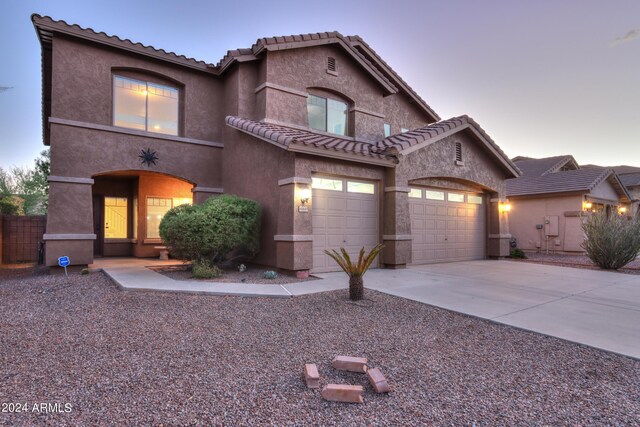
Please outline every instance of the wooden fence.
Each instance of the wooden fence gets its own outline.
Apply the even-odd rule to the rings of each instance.
[[[5,215],[0,217],[0,246],[2,246],[0,253],[0,261],[5,264],[10,264],[32,262],[38,262],[39,256],[39,243],[42,241],[46,226],[46,216],[21,216]]]

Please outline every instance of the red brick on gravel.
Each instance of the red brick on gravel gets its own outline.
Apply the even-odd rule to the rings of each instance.
[[[323,389],[321,393],[324,400],[351,403],[364,403],[362,395],[363,391],[363,387],[358,385],[329,384],[328,384]]]
[[[337,356],[332,360],[332,365],[334,369],[352,372],[359,373],[366,373],[368,368],[367,367],[367,358],[356,357],[342,356]]]

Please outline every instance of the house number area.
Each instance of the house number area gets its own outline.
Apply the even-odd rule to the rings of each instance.
[[[1,413],[71,413],[73,408],[71,403],[49,402],[27,403],[29,402],[2,402],[0,410]]]

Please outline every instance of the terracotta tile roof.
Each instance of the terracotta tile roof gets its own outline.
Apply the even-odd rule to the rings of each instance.
[[[430,124],[407,132],[390,136],[377,143],[377,147],[380,152],[394,153],[403,151],[423,143],[433,140],[434,142],[447,135],[468,128],[472,128],[482,137],[497,156],[508,168],[512,170],[514,176],[520,176],[520,170],[508,157],[492,139],[480,126],[477,122],[467,115],[460,116]]]
[[[577,169],[578,168],[572,155],[561,155],[563,156],[558,156],[536,159],[537,158],[517,157],[512,160],[522,172],[524,176],[540,176],[557,171],[560,168],[570,162],[573,161]]]
[[[575,192],[588,192],[604,180],[615,174],[614,170],[607,168],[588,168],[584,169],[564,171],[537,176],[525,175],[519,178],[511,179],[506,180],[507,188],[507,196],[515,196],[534,195],[552,193]]]
[[[620,174],[618,175],[622,183],[627,187],[640,186],[640,172],[635,172],[637,173],[628,173]]]
[[[381,56],[373,49],[358,35],[346,37],[359,51],[367,56],[372,56],[371,62],[386,75],[390,80],[398,82],[400,86],[407,91],[410,96],[414,98],[417,102],[429,111],[438,122],[441,118],[426,102],[418,93],[414,91],[406,81],[398,74],[393,69],[387,62],[383,60]]]
[[[123,39],[114,35],[109,35],[104,32],[98,32],[90,28],[84,28],[76,24],[69,24],[63,20],[55,20],[48,16],[42,16],[38,14],[32,14],[31,18],[40,39],[41,43],[50,43],[53,32],[59,32],[71,35],[74,35],[100,43],[115,46],[136,52],[145,55],[164,60],[169,60],[180,64],[207,71],[212,71],[213,65],[206,62],[167,51],[127,39]]]
[[[248,119],[231,116],[225,118],[227,125],[281,147],[288,150],[292,145],[296,145],[321,150],[327,150],[363,156],[375,159],[386,160],[390,162],[394,161],[394,158],[377,152],[375,145],[367,142],[357,141],[345,138],[317,133],[307,130],[297,129],[275,124],[263,122],[258,122]]]

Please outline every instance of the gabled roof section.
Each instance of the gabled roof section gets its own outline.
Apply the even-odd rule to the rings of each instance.
[[[303,152],[326,157],[377,164],[388,166],[393,166],[398,162],[394,157],[377,152],[373,144],[366,142],[356,141],[351,138],[344,138],[318,133],[308,130],[297,129],[275,124],[255,121],[234,116],[227,116],[225,120],[228,126],[270,143],[288,151]]]
[[[408,154],[427,145],[434,143],[452,134],[468,129],[475,134],[488,151],[511,173],[513,177],[517,177],[521,175],[520,170],[481,127],[470,117],[466,115],[460,116],[430,124],[420,128],[403,133],[390,136],[377,143],[378,152],[392,154]]]
[[[63,20],[55,20],[48,16],[43,16],[36,14],[32,14],[31,19],[36,30],[39,39],[42,45],[50,45],[53,37],[53,33],[58,33],[77,37],[105,45],[129,51],[134,53],[169,62],[211,73],[215,71],[212,64],[170,52],[127,39],[122,39],[117,36],[109,35],[104,32],[97,32],[91,28],[83,28],[76,24],[69,24]]]
[[[526,175],[519,178],[507,180],[507,196],[524,196],[565,193],[588,192],[604,181],[609,180],[620,196],[623,201],[627,201],[631,199],[629,194],[618,178],[613,169],[609,168],[587,168],[583,169],[563,171],[537,176]]]
[[[241,62],[258,58],[263,51],[274,51],[308,47],[331,44],[338,44],[376,80],[385,90],[387,94],[393,94],[398,92],[398,87],[382,73],[361,54],[357,51],[348,39],[337,31],[327,32],[259,38],[249,49],[246,48],[229,51],[227,53],[218,64],[219,71],[222,72],[231,65],[235,61]]]
[[[519,156],[512,159],[525,176],[540,176],[560,171],[564,167],[571,169],[580,169],[580,168],[572,155],[563,155],[561,156],[557,156],[537,159]]]
[[[396,93],[400,90],[404,91],[409,97],[435,121],[440,120],[439,116],[391,67],[359,36],[344,36],[337,31],[329,32],[303,34],[286,36],[269,37],[258,39],[252,47],[228,51],[217,65],[221,73],[235,61],[241,62],[254,59],[263,51],[291,49],[337,43],[361,65],[391,94]]]
[[[420,106],[427,111],[428,111],[435,121],[440,121],[441,119],[439,115],[410,87],[408,83],[401,78],[392,68],[389,64],[384,61],[360,36],[357,35],[353,36],[347,36],[347,38],[356,49],[361,53],[388,78],[400,87],[405,90],[408,95]]]

